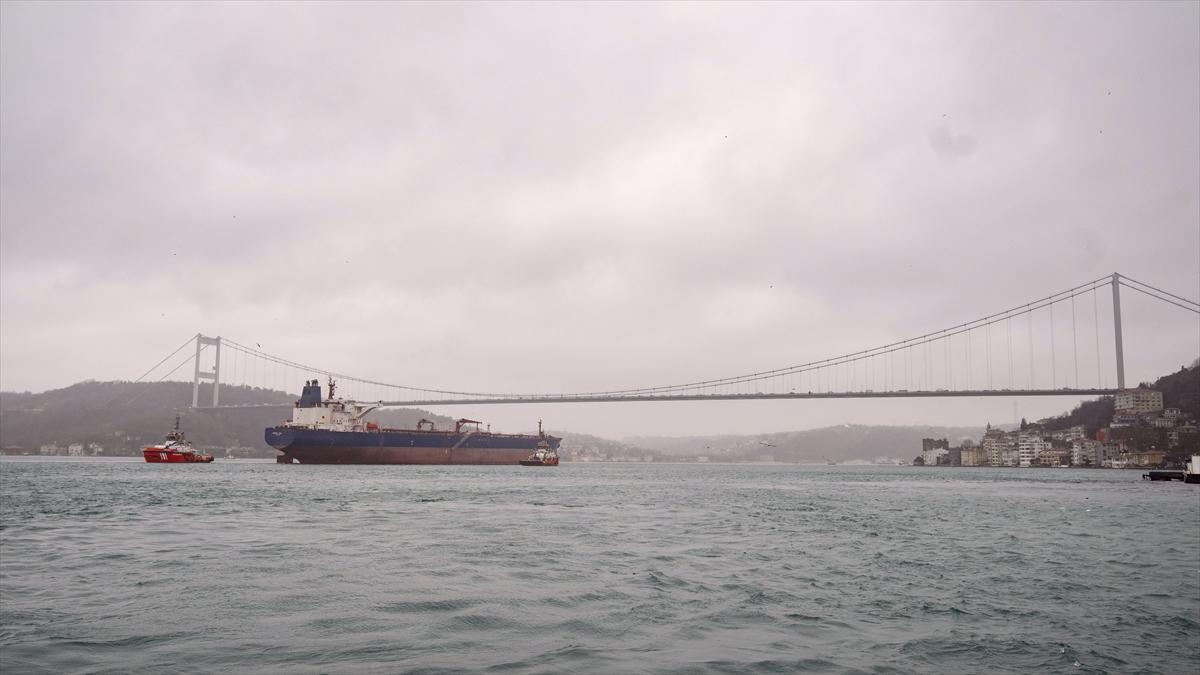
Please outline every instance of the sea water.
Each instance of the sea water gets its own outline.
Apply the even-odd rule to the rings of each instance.
[[[556,468],[287,465],[241,460],[199,465],[152,465],[132,460],[0,459],[0,670],[4,673],[393,673],[651,673],[856,672],[879,673],[1196,673],[1200,651],[1200,486],[1142,481],[1135,471],[684,464],[564,464]]]

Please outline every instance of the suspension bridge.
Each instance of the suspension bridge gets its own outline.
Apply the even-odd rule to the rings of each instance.
[[[660,386],[562,393],[503,393],[445,389],[384,382],[292,361],[231,339],[195,334],[135,381],[145,380],[194,343],[194,350],[157,380],[162,381],[188,364],[192,364],[193,408],[285,407],[282,403],[221,404],[220,385],[288,391],[301,381],[321,377],[337,379],[339,392],[349,399],[377,402],[382,407],[423,407],[445,405],[795,399],[852,399],[932,397],[1005,397],[1110,395],[1126,388],[1121,293],[1123,288],[1200,316],[1200,303],[1115,273],[1012,308],[932,332],[872,348],[768,370]],[[1102,334],[1111,318],[1111,353],[1102,343]],[[211,400],[201,401],[201,388],[211,389]],[[1111,372],[1102,363],[1113,357]]]

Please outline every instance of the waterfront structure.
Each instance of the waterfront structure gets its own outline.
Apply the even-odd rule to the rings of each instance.
[[[923,451],[922,456],[925,466],[934,466],[938,464],[940,459],[947,456],[949,452],[947,448],[932,448]],[[944,460],[940,463],[946,463]]]
[[[1098,461],[1096,466],[1109,466],[1109,463],[1118,459],[1125,450],[1123,443],[1116,441],[1109,440],[1102,443]]]
[[[981,442],[981,448],[986,458],[987,465],[994,466],[1004,466],[1003,454],[1008,450],[1014,449],[1014,441],[1011,435],[999,429],[994,429],[989,425]]]
[[[949,449],[948,454],[945,456],[946,462],[949,466],[961,466],[961,460],[962,446],[957,446]]]
[[[1025,431],[1019,433],[1017,448],[1018,452],[1019,466],[1024,467],[1029,467],[1039,462],[1039,457],[1042,453],[1051,450],[1051,443],[1042,438],[1040,434],[1030,431]]]
[[[987,456],[982,447],[977,446],[973,447],[967,447],[963,446],[960,452],[961,462],[961,466],[967,467],[982,466],[987,465]]]
[[[1160,450],[1150,450],[1128,453],[1125,454],[1124,458],[1128,466],[1143,467],[1152,467],[1159,466],[1162,462],[1166,454]]]
[[[1189,422],[1177,425],[1167,432],[1167,436],[1169,447],[1178,447],[1186,436],[1200,435],[1200,427],[1197,427],[1195,423]]]
[[[941,459],[949,454],[949,443],[947,439],[922,438],[922,458],[926,466],[934,466],[940,463],[944,464],[948,461]]]
[[[1145,388],[1120,391],[1120,402],[1109,425],[1095,430],[1094,437],[1089,437],[1087,425],[1079,424],[1051,431],[1044,428],[1059,426],[1061,418],[1030,424],[1023,421],[1021,430],[1008,432],[988,425],[977,448],[966,438],[961,447],[951,449],[948,456],[941,456],[940,443],[934,439],[923,439],[923,460],[928,465],[1018,467],[1156,467],[1179,452],[1179,447],[1194,448],[1200,440],[1200,428],[1193,416],[1180,407],[1164,407],[1162,391]]]
[[[1063,441],[1067,443],[1086,438],[1086,431],[1084,425],[1076,425],[1064,430],[1052,434],[1052,438]]]
[[[1103,458],[1098,456],[1102,448],[1102,442],[1090,439],[1079,439],[1072,442],[1071,449],[1071,463],[1076,466],[1100,466]]]
[[[1163,410],[1163,399],[1161,391],[1138,387],[1140,388],[1124,390],[1117,393],[1114,401],[1116,413],[1123,413],[1137,415],[1159,411]]]
[[[1015,445],[1011,445],[1000,450],[1000,462],[995,466],[1014,467],[1019,466],[1019,453],[1018,449]]]
[[[1069,448],[1054,448],[1052,447],[1040,452],[1037,457],[1037,465],[1048,467],[1061,467],[1070,465],[1072,452]]]
[[[1110,428],[1117,428],[1134,426],[1139,422],[1139,417],[1133,413],[1118,413],[1114,415]]]

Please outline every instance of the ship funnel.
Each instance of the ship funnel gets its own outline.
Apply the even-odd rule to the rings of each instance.
[[[304,408],[315,407],[320,405],[322,397],[322,391],[318,380],[314,379],[305,383],[300,400],[296,402],[296,407]]]

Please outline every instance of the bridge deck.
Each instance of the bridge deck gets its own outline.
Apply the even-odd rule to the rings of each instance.
[[[658,394],[636,395],[565,395],[518,397],[447,399],[420,399],[378,402],[381,407],[426,407],[450,405],[480,405],[546,403],[597,403],[620,402],[684,401],[770,400],[775,399],[836,399],[978,397],[1078,396],[1115,395],[1119,390],[1106,388],[1088,388],[1082,389],[1033,390],[1019,389],[943,391],[934,390],[892,391],[824,392],[757,393],[735,394]],[[215,409],[278,407],[291,407],[291,404],[250,404],[238,406],[225,405],[205,408]]]

